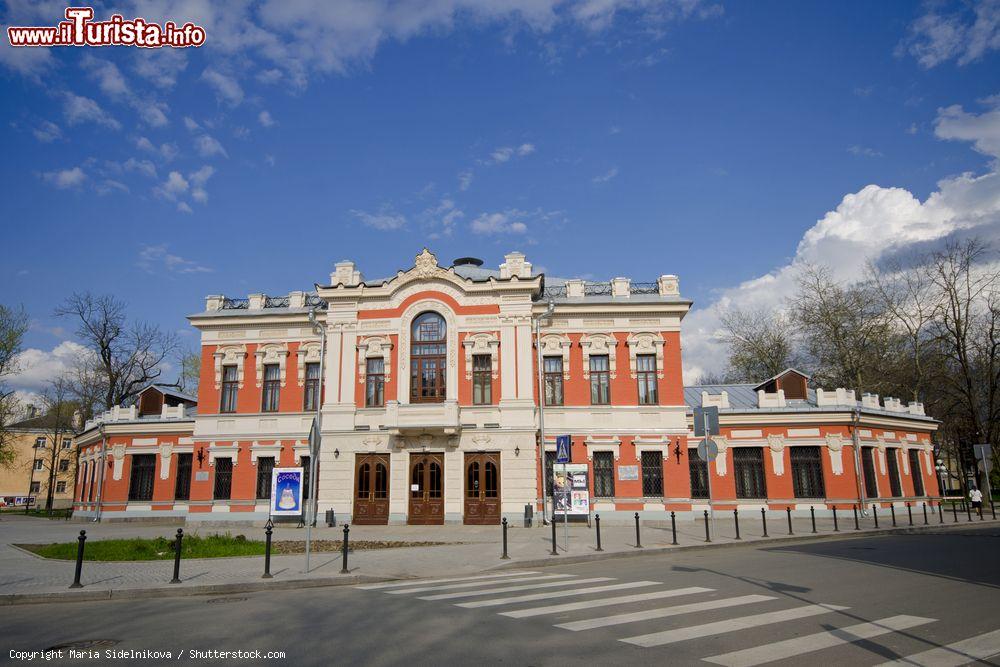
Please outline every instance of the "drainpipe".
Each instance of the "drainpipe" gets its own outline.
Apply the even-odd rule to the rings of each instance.
[[[546,524],[545,483],[545,437],[544,414],[545,399],[543,381],[543,361],[540,340],[540,324],[541,320],[550,318],[556,308],[554,302],[550,300],[545,311],[534,319],[537,373],[539,416],[539,476],[542,501],[542,524]]]
[[[853,454],[859,504],[862,515],[867,516],[867,508],[864,490],[864,485],[862,477],[862,468],[860,462],[860,439],[858,429],[860,418],[860,408],[855,404],[852,415],[852,426]]]
[[[317,486],[316,474],[321,444],[322,401],[324,381],[324,367],[326,347],[326,327],[319,324],[316,317],[316,311],[313,307],[308,314],[309,321],[313,330],[321,339],[320,378],[317,388],[316,407],[316,428],[317,436],[315,444],[315,451],[310,447],[310,483],[309,488],[310,494],[308,515],[306,519],[305,572],[310,572],[311,529],[318,511]]]
[[[102,438],[100,466],[99,485],[97,497],[97,505],[93,522],[100,522],[101,518],[103,490],[105,478],[106,460],[106,435],[104,422],[102,422],[99,427],[101,432]]]

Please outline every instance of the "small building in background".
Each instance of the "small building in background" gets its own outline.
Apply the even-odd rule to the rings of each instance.
[[[52,481],[52,509],[64,509],[72,506],[77,454],[73,421],[50,414],[40,413],[35,406],[29,405],[26,418],[7,427],[8,432],[12,433],[11,444],[14,459],[9,466],[0,466],[0,502],[5,508],[30,506],[37,509],[45,509]]]

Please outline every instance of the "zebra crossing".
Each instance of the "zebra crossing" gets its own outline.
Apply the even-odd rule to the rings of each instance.
[[[495,609],[498,616],[516,619],[563,615],[572,612],[602,614],[552,624],[556,628],[572,632],[612,628],[618,641],[642,648],[668,647],[678,643],[739,633],[766,627],[768,641],[753,647],[702,657],[702,661],[726,667],[749,667],[821,652],[839,646],[860,643],[934,623],[937,619],[902,614],[831,628],[833,618],[851,609],[847,606],[818,603],[775,609],[782,599],[775,595],[751,594],[716,597],[717,589],[701,586],[670,588],[658,581],[620,581],[613,577],[582,577],[570,574],[545,574],[535,571],[510,572],[359,585],[356,589],[426,601],[444,601],[464,609]],[[966,664],[1000,654],[1000,630],[930,649],[880,665],[921,665],[927,667],[946,667]],[[780,639],[782,624],[827,617],[820,627],[829,628],[815,633]],[[723,611],[731,616],[722,620],[686,624],[683,616],[708,611]],[[629,624],[673,619],[655,631],[638,634],[628,633]],[[666,606],[636,609],[639,604],[664,601]]]

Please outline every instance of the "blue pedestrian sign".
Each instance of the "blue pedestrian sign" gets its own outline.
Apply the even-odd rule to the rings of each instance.
[[[560,435],[556,437],[556,443],[557,447],[556,452],[556,463],[568,463],[570,460],[570,435]]]

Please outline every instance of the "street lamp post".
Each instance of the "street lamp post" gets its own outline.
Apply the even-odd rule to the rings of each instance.
[[[324,366],[326,350],[326,328],[317,321],[315,308],[310,308],[308,315],[310,324],[314,333],[320,336],[321,342],[321,351],[319,365],[319,381],[317,385],[315,427],[315,444],[310,450],[309,473],[310,471],[309,488],[310,495],[306,517],[306,535],[305,572],[308,573],[310,569],[311,528],[316,519],[318,511],[318,500],[316,492],[317,484],[317,477],[316,473],[321,444],[322,402],[324,382]]]
[[[550,318],[555,308],[554,302],[550,300],[545,311],[537,316],[533,316],[535,335],[537,375],[538,394],[539,434],[539,476],[542,501],[542,525],[546,523],[545,488],[545,437],[544,414],[545,399],[543,377],[543,360],[540,339],[540,326],[541,320]],[[553,522],[554,520],[554,507],[553,509]]]

